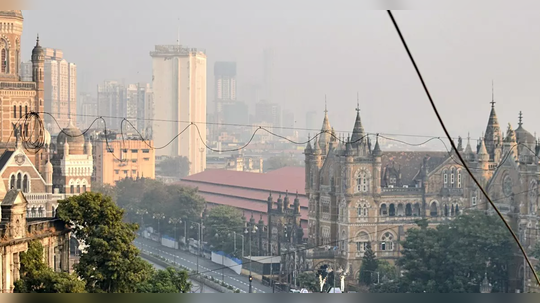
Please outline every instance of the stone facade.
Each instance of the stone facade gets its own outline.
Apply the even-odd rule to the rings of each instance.
[[[0,203],[1,209],[0,232],[0,292],[7,293],[13,292],[14,282],[18,280],[20,276],[19,272],[20,268],[20,253],[24,252],[28,249],[28,245],[31,241],[36,240],[40,241],[44,248],[44,262],[56,271],[60,271],[69,272],[69,235],[70,231],[61,220],[51,218],[45,219],[33,219],[27,218],[28,208],[28,203],[23,193],[19,190],[9,190]]]
[[[370,242],[379,259],[386,259],[392,262],[400,255],[400,244],[407,229],[416,226],[415,220],[428,217],[430,226],[436,226],[470,209],[493,210],[461,164],[455,152],[382,152],[377,138],[374,145],[364,131],[358,109],[352,137],[338,141],[325,113],[321,135],[315,140],[313,146],[309,142],[305,150],[306,192],[309,198],[309,245],[319,247],[307,254],[313,261],[312,266],[316,268],[323,264],[336,265],[352,282],[357,280],[366,243]],[[537,184],[540,180],[538,160],[539,148],[536,140],[523,126],[521,114],[518,128],[514,131],[510,124],[504,138],[499,127],[493,101],[485,137],[479,139],[474,151],[468,138],[465,150],[459,137],[458,150],[466,160],[473,173],[520,237],[526,249],[532,248],[538,239],[537,233],[539,217]],[[521,289],[523,274],[523,259],[516,254],[516,266],[511,278],[510,290]]]

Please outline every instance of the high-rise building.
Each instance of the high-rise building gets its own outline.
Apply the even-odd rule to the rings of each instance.
[[[296,127],[294,113],[288,110],[283,110],[282,119],[282,134],[286,136],[294,136],[295,134],[295,130],[294,128]]]
[[[97,112],[97,102],[96,97],[89,93],[80,93],[78,98],[77,107],[78,107],[77,112],[78,119],[77,120],[77,126],[82,129],[88,129],[97,117],[98,117]]]
[[[153,118],[153,93],[149,83],[138,83],[136,84],[131,84],[127,86],[126,101],[126,110],[127,118],[133,125],[141,135],[148,139],[151,134],[151,121]],[[128,129],[132,126],[127,124]]]
[[[281,127],[281,109],[279,105],[275,103],[272,103],[266,100],[262,100],[256,104],[255,115],[255,122],[259,123],[262,122],[266,122],[270,124],[275,128]]]
[[[77,69],[76,65],[67,61],[63,57],[63,53],[60,49],[47,48],[43,48],[45,58],[44,71],[44,111],[50,114],[44,116],[45,123],[49,131],[53,134],[58,133],[66,124],[67,126],[70,119],[75,123],[77,118]],[[21,78],[24,82],[32,78],[31,62],[21,63]]]
[[[150,55],[153,59],[153,83],[155,116],[159,116],[159,121],[155,120],[153,124],[153,139],[157,147],[165,146],[165,147],[156,151],[156,156],[186,156],[191,163],[190,168],[190,175],[204,170],[206,166],[206,108],[207,104],[206,91],[206,68],[207,58],[204,51],[179,45],[157,45]],[[164,146],[179,134],[178,138]]]
[[[236,62],[216,62],[214,66],[214,76],[215,82],[214,87],[215,95],[214,99],[215,105],[215,116],[218,122],[219,123],[223,123],[223,107],[227,104],[233,103],[236,99]]]
[[[103,116],[106,123],[105,127],[109,130],[119,130],[122,118],[127,116],[127,112],[126,108],[127,104],[126,99],[126,89],[124,85],[116,81],[106,81],[97,87],[97,113],[99,116]],[[101,120],[97,125],[104,127]]]

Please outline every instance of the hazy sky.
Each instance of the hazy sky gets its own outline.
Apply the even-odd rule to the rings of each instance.
[[[176,44],[178,26],[181,45],[207,49],[209,101],[213,95],[213,63],[220,60],[237,61],[239,89],[246,83],[260,82],[262,75],[262,49],[272,47],[275,53],[274,100],[295,112],[298,127],[304,127],[305,109],[319,110],[321,123],[325,94],[327,95],[330,123],[339,131],[351,131],[354,122],[357,92],[359,92],[364,126],[367,132],[443,135],[418,79],[386,12],[353,10],[338,6],[333,9],[285,9],[257,10],[234,5],[214,7],[206,0],[205,10],[197,10],[194,4],[185,10],[175,1],[158,1],[160,10],[151,10],[127,4],[124,10],[58,9],[24,11],[25,23],[23,42],[24,54],[28,59],[38,31],[44,46],[63,49],[66,60],[78,64],[79,87],[94,91],[97,84],[107,79],[151,82],[151,60],[149,53],[156,44]],[[491,97],[491,80],[495,81],[495,101],[500,124],[505,132],[509,121],[516,128],[519,109],[524,112],[524,127],[532,133],[540,128],[540,120],[535,117],[540,109],[540,19],[537,11],[396,11],[395,15],[452,135],[479,137],[485,129],[489,114]]]

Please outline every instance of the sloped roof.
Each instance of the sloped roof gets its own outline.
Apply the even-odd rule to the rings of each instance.
[[[394,152],[383,152],[381,160],[382,162],[382,169],[393,166],[397,169],[401,168],[401,183],[405,185],[412,185],[415,177],[419,172],[423,164],[424,157],[429,157],[427,164],[428,166],[428,172],[432,171],[444,162],[449,156],[448,152],[413,151],[398,151]]]
[[[215,169],[206,171],[183,178],[182,181],[212,184],[229,186],[247,189],[253,189],[265,191],[284,192],[288,190],[293,195],[297,190],[300,195],[305,195],[305,169],[302,167],[285,167],[268,173],[256,173],[239,171],[223,170]]]
[[[5,206],[6,205],[14,205],[17,198],[21,192],[20,190],[16,190],[14,189],[7,192],[0,204],[1,205]]]
[[[0,158],[0,169],[1,171],[8,162],[12,155],[13,155],[14,151],[8,150],[6,150],[2,155]]]

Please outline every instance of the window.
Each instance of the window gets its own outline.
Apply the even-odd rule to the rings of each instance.
[[[138,149],[132,149],[131,152],[134,153],[138,153]]]
[[[29,114],[28,113],[28,107],[29,106],[25,105],[25,115]]]
[[[13,118],[17,118],[17,109],[16,105],[13,105]]]
[[[16,185],[16,179],[15,175],[12,175],[10,179],[10,187],[8,188],[13,189],[14,189]]]
[[[477,204],[477,191],[475,188],[472,192],[471,197],[471,204],[472,206],[476,206]]]
[[[387,210],[387,206],[384,204],[382,204],[380,208],[380,215],[383,216],[387,216],[388,214]]]
[[[407,205],[406,203],[405,212],[405,216],[412,216],[412,207],[410,203],[408,203]]]
[[[382,236],[381,241],[381,251],[393,251],[394,247],[393,242],[393,234],[389,232],[387,232]]]
[[[395,206],[393,203],[389,205],[389,212],[388,210],[389,216],[393,217],[394,215],[395,217]]]
[[[127,176],[128,171],[127,170],[123,170],[124,174],[126,174]]]
[[[28,193],[29,191],[29,184],[28,175],[24,175],[23,182],[23,191],[24,193]]]
[[[356,192],[361,192],[365,193],[368,192],[369,186],[368,174],[366,171],[362,171],[358,174],[357,179],[357,183]]]
[[[454,184],[454,174],[453,173],[449,176],[451,176],[451,180],[450,183],[453,184]]]
[[[81,188],[80,185],[77,185],[77,193],[81,193],[81,190],[80,192]]]
[[[144,161],[149,161],[151,159],[149,158],[143,158]]]
[[[74,193],[74,185],[71,185],[70,188],[70,193]]]
[[[132,163],[136,163],[137,161],[137,159],[132,159],[131,161]]]
[[[19,118],[22,118],[22,105],[19,105]]]
[[[448,177],[447,172],[445,169],[443,172],[444,184],[447,184],[448,182]]]
[[[115,170],[115,174],[119,174],[119,170]]]
[[[143,149],[142,152],[145,153],[149,153],[149,149]]]
[[[1,71],[2,73],[6,73],[7,71],[7,50],[4,48],[2,48],[0,52],[1,62]],[[2,40],[2,44],[5,44],[4,40],[3,42]]]
[[[431,203],[430,208],[430,216],[433,217],[437,217],[438,213],[437,207],[437,203],[435,201]]]
[[[364,205],[359,206],[357,210],[357,213],[359,217],[368,217],[368,206],[366,204],[362,204]]]
[[[136,170],[132,170],[132,174],[136,174],[137,173]]]
[[[18,173],[17,176],[17,187],[15,188],[20,189],[22,188],[22,177],[21,173]]]
[[[357,236],[356,245],[358,253],[359,252],[364,252],[368,249],[367,248],[369,241],[369,235],[365,232],[361,231]]]
[[[114,148],[109,148],[106,150],[110,153],[114,153]]]
[[[124,152],[122,153],[127,153],[129,151],[126,149],[121,150]]]
[[[460,188],[461,188],[462,178],[461,170],[458,170],[457,175],[457,187]]]

